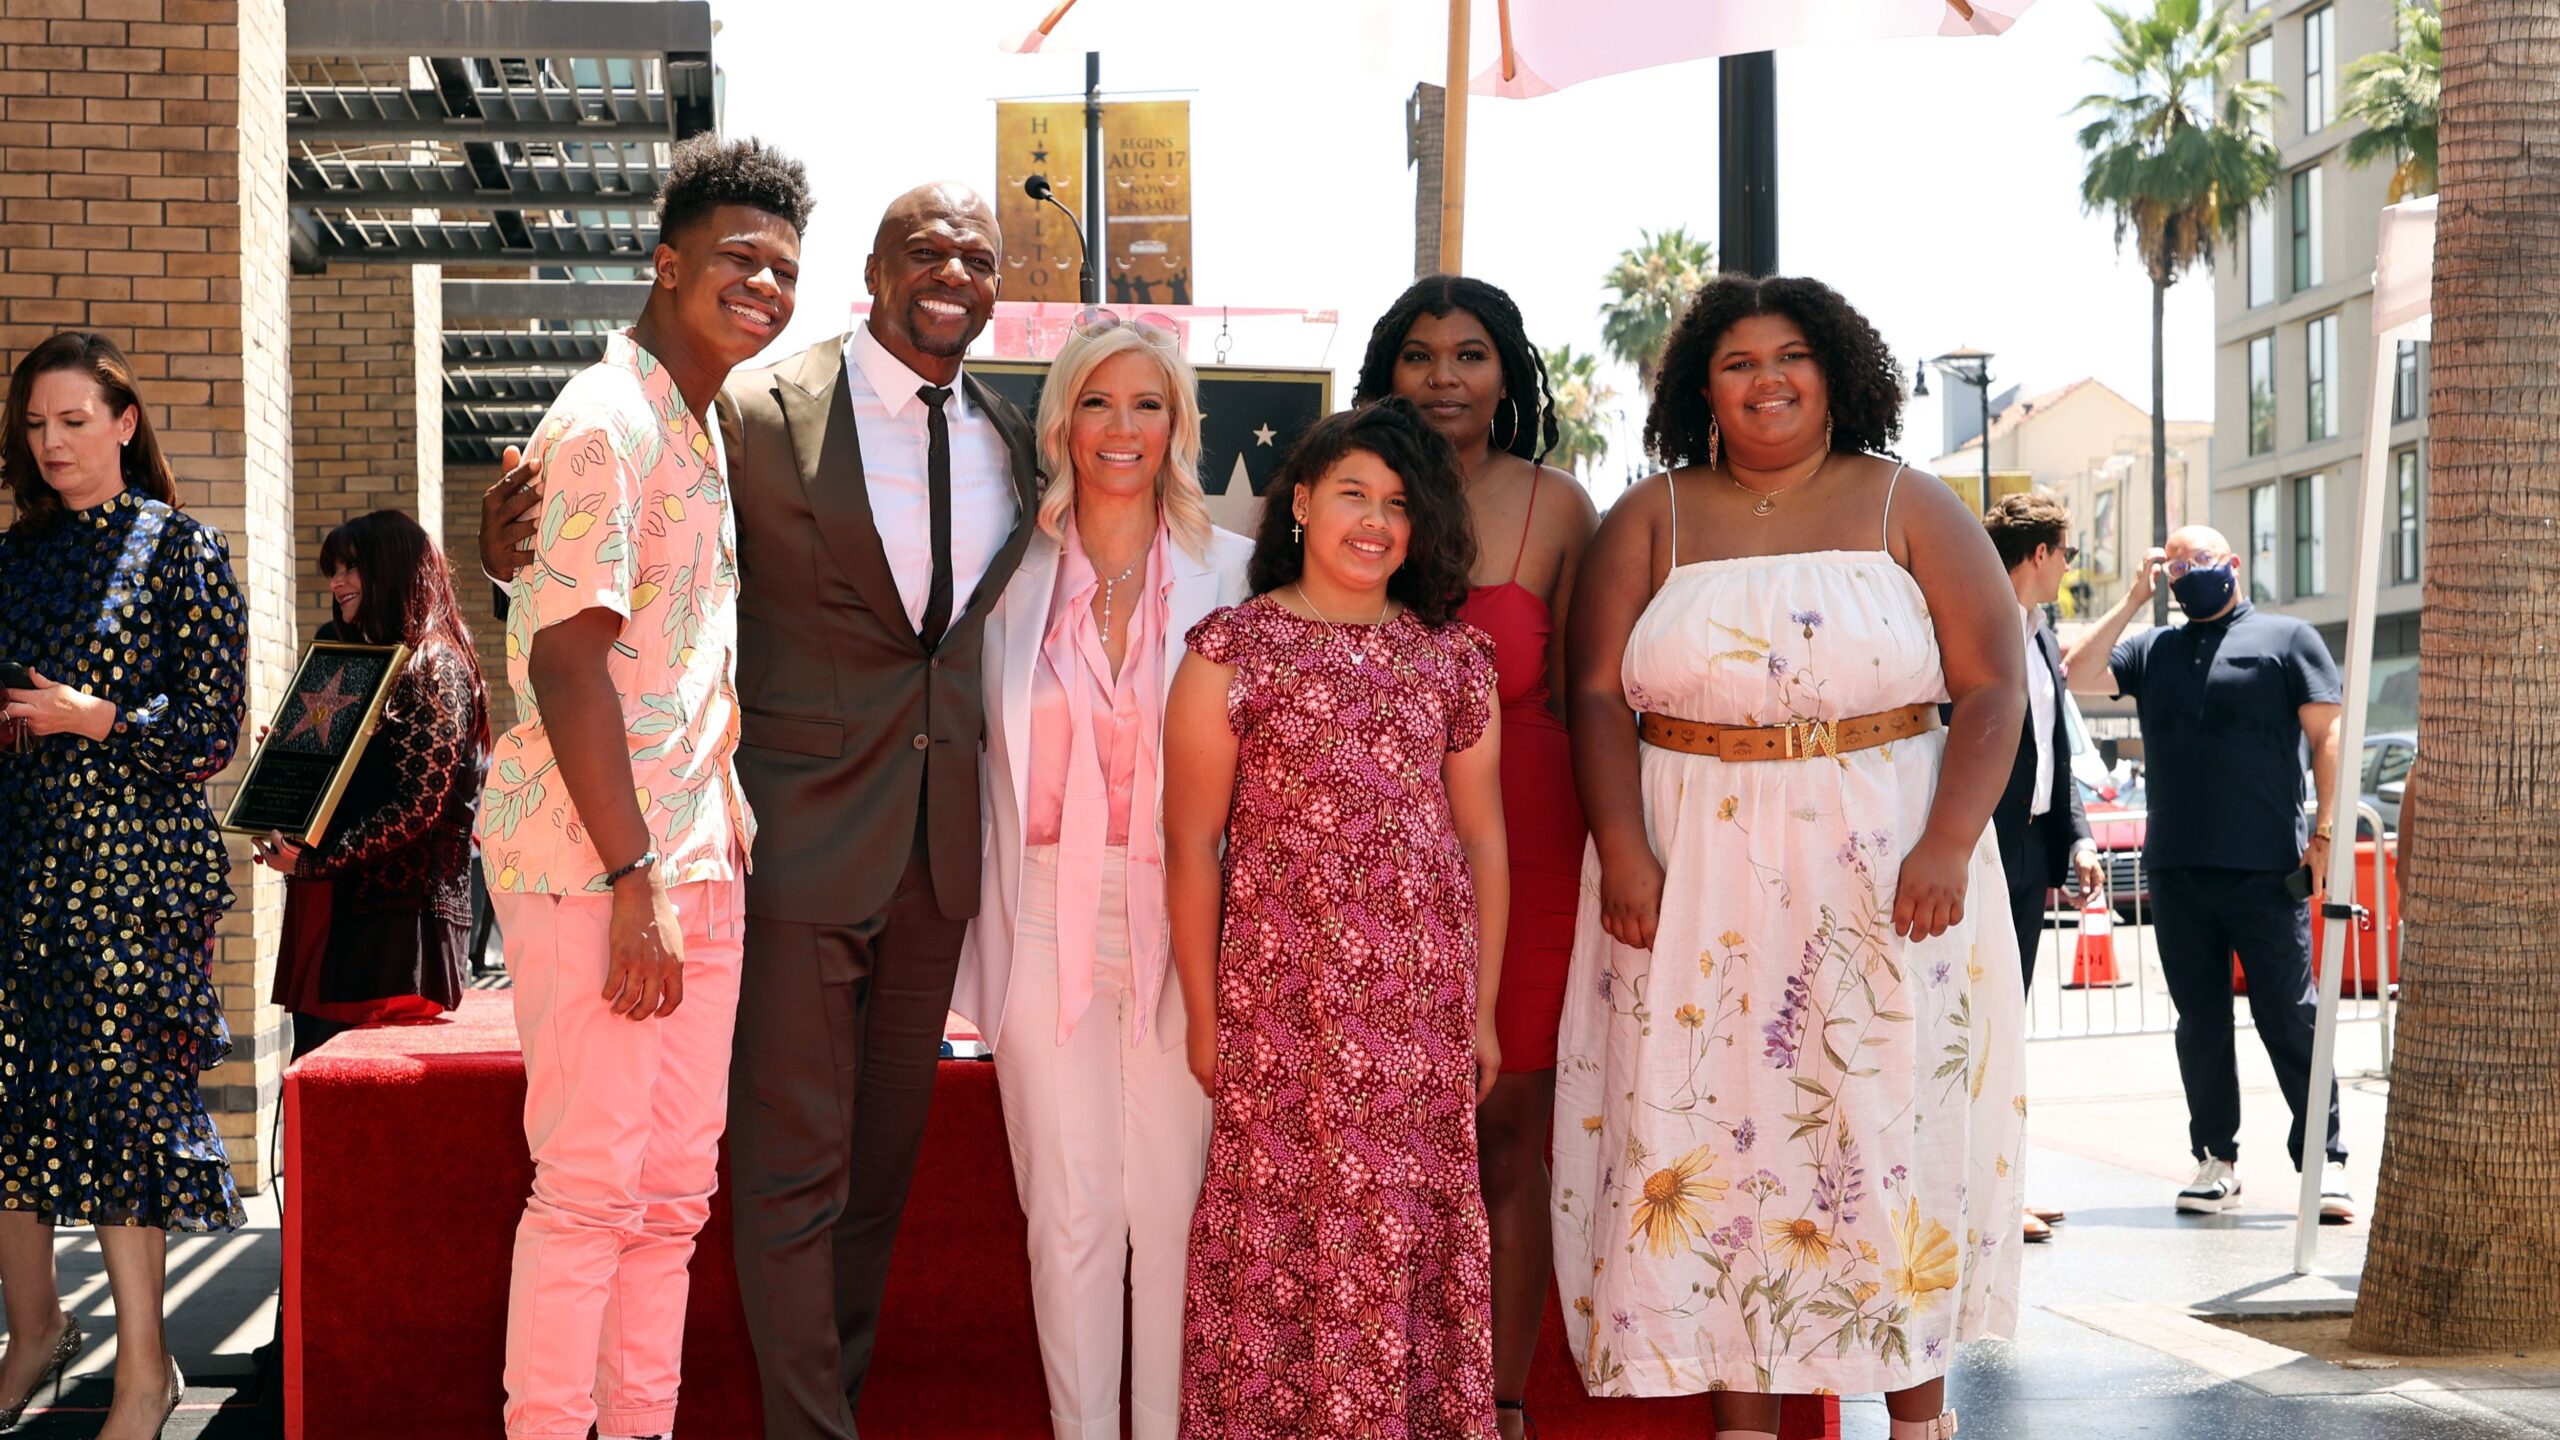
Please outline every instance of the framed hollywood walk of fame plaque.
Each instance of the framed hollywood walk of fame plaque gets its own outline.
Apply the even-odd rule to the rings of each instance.
[[[223,818],[223,830],[259,834],[277,831],[307,847],[318,844],[379,721],[393,683],[410,654],[406,646],[315,641],[306,652]]]

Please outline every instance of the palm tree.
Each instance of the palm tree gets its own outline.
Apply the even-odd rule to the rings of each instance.
[[[2401,3],[2398,8],[2398,44],[2394,50],[2364,56],[2346,68],[2343,113],[2367,127],[2348,142],[2344,155],[2349,164],[2360,167],[2387,158],[2396,166],[2389,194],[2389,203],[2433,193],[2436,187],[2437,135],[2441,72],[2441,16],[2432,4]]]
[[[1615,413],[1608,408],[1617,397],[1615,391],[1599,376],[1597,356],[1564,346],[1543,352],[1561,435],[1548,461],[1579,476],[1586,476],[1605,459],[1609,447],[1602,421]]]
[[[2559,263],[2548,238],[2560,229],[2560,175],[2538,147],[2520,143],[2560,89],[2560,51],[2551,44],[2549,0],[2468,0],[2445,13],[2442,184],[2435,262],[2428,541],[2420,712],[2427,743],[2423,830],[2402,877],[2407,902],[2400,1012],[2380,1181],[2351,1338],[2356,1346],[2401,1353],[2527,1349],[2560,1341],[2560,1257],[2553,1196],[2560,1193],[2560,1061],[2550,1017],[2560,1012],[2560,974],[2549,937],[2560,933],[2560,796],[2535,776],[2533,741],[2505,718],[2537,713],[2560,680],[2547,616],[2512,599],[2560,588],[2560,552],[2546,539],[2560,520],[2560,413],[2514,399],[2560,372]]]
[[[1656,364],[1677,318],[1714,273],[1713,248],[1707,241],[1692,239],[1681,226],[1657,235],[1640,231],[1640,245],[1623,252],[1602,281],[1615,297],[1601,307],[1603,343],[1612,357],[1636,369],[1640,390],[1649,398]]]
[[[2164,329],[2166,292],[2189,269],[2212,261],[2216,241],[2234,238],[2250,207],[2274,187],[2281,167],[2278,150],[2264,132],[2275,92],[2270,83],[2242,79],[2249,32],[2220,5],[2207,15],[2201,0],[2156,0],[2149,14],[2137,15],[2100,5],[2116,34],[2110,51],[2093,58],[2116,77],[2116,90],[2085,97],[2074,110],[2094,116],[2077,136],[2088,160],[2081,193],[2085,209],[2112,213],[2119,247],[2131,235],[2152,285],[2152,546],[2166,545],[2168,507]],[[2154,623],[2167,623],[2165,586],[2154,598]]]

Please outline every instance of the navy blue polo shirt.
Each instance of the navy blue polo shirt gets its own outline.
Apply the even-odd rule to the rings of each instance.
[[[2256,871],[2291,871],[2299,865],[2310,825],[2303,812],[2308,751],[2298,712],[2304,705],[2341,702],[2343,688],[2334,662],[2314,627],[2292,617],[2263,613],[2244,600],[2224,619],[2155,629],[2120,642],[2110,658],[2118,694],[2134,698],[2143,736],[2149,813],[2144,863],[2153,867],[2197,866]]]

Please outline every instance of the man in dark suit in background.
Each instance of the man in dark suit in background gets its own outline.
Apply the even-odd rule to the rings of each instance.
[[[888,1258],[918,1154],[965,924],[978,911],[982,624],[1024,551],[1034,521],[1036,445],[1028,419],[962,369],[962,355],[992,317],[1003,250],[993,209],[965,187],[930,184],[898,198],[882,218],[864,274],[874,305],[865,324],[766,368],[738,372],[721,396],[741,570],[738,687],[744,722],[737,769],[761,828],[751,878],[728,1126],[738,1273],[760,1371],[767,1440],[849,1440],[876,1333]],[[527,527],[529,476],[515,472],[484,501],[483,563],[502,575]]]
[[[2045,620],[2044,606],[2054,601],[2077,550],[2065,543],[2070,518],[2064,506],[2048,491],[2009,495],[1987,513],[1986,527],[2008,572],[2021,607],[2022,642],[2026,652],[2029,720],[2022,728],[2017,760],[1992,820],[2007,878],[2023,973],[2031,987],[2050,891],[2075,877],[2084,893],[2103,884],[2103,869],[2069,765],[2070,755],[2059,644]]]
[[[2066,691],[2058,642],[2046,622],[2044,606],[2054,601],[2077,550],[2066,543],[2069,515],[2057,498],[2042,489],[2006,497],[1985,515],[1986,527],[2008,572],[2020,605],[2029,707],[2011,777],[1991,817],[2006,876],[2024,980],[2031,986],[2051,890],[2076,877],[2083,894],[2104,884],[2103,869],[2070,768],[2070,747],[2064,710]],[[2050,1238],[2049,1221],[2062,1218],[2061,1211],[2029,1206],[2023,1222],[2026,1239],[2037,1242]]]

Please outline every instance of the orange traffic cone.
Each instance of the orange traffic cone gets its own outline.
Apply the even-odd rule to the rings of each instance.
[[[2082,909],[2071,977],[2063,989],[2122,987],[2132,982],[2120,975],[2117,967],[2112,932],[2114,917],[2111,903],[2104,889],[2094,889],[2087,895]]]

